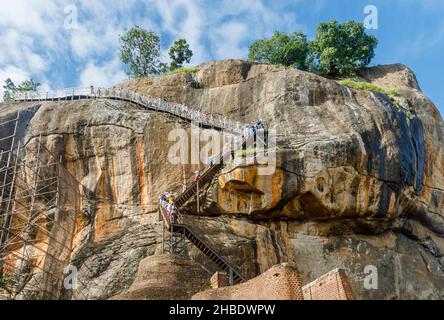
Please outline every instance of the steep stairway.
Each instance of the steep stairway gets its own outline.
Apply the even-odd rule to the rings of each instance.
[[[187,201],[197,194],[199,183],[199,188],[205,188],[213,179],[218,173],[224,164],[224,160],[231,156],[233,151],[231,150],[219,157],[219,159],[202,174],[198,182],[194,181],[187,189],[176,198],[174,204],[176,215],[176,223],[171,223],[169,215],[164,207],[160,206],[160,210],[167,230],[174,236],[172,233],[181,234],[200,250],[205,255],[219,267],[222,271],[226,271],[229,276],[231,286],[232,285],[245,281],[245,278],[220,255],[213,249],[187,225],[181,223],[183,219],[180,209]],[[246,142],[242,142],[241,148],[244,148]]]
[[[171,223],[166,210],[162,207],[160,207],[165,224],[168,230],[175,233],[184,235],[187,240],[188,240],[206,256],[218,266],[222,271],[226,271],[230,279],[232,279],[232,284],[236,284],[245,281],[245,279],[231,264],[212,248],[187,225],[179,223]],[[182,220],[179,216],[178,221]]]
[[[206,170],[201,176],[198,182],[194,181],[187,189],[176,198],[174,202],[176,209],[180,209],[185,203],[195,195],[196,195],[197,191],[198,184],[201,189],[205,188],[205,186],[209,184],[212,180],[218,173],[223,166],[224,156],[221,156],[218,162],[215,163]]]

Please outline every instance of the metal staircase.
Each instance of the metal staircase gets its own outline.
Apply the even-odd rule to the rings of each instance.
[[[187,225],[183,223],[183,217],[179,209],[190,199],[197,194],[199,183],[199,188],[203,188],[208,185],[221,169],[226,158],[231,156],[235,152],[231,150],[218,158],[218,160],[203,173],[198,182],[194,181],[186,190],[177,197],[174,203],[174,206],[176,210],[176,223],[171,223],[169,216],[164,207],[160,206],[160,211],[166,228],[170,233],[169,252],[172,254],[183,254],[185,250],[185,239],[189,240],[194,245],[223,271],[227,272],[229,276],[229,283],[232,285],[245,281],[245,278],[220,255],[213,249]],[[245,142],[243,142],[241,148],[245,147]]]
[[[170,223],[170,220],[166,211],[163,207],[159,207],[166,227],[170,231],[171,235],[170,252],[173,254],[180,254],[184,252],[184,240],[187,239],[222,270],[228,272],[230,285],[233,285],[245,281],[245,278],[225,259],[212,248],[188,226],[179,222],[183,220],[181,216],[176,217],[179,223]]]
[[[224,156],[220,156],[219,160],[206,170],[200,177],[199,182],[195,181],[182,193],[177,197],[174,203],[176,209],[180,209],[183,205],[197,193],[198,183],[200,188],[204,188],[208,184],[210,183],[220,170],[222,168],[224,160]]]

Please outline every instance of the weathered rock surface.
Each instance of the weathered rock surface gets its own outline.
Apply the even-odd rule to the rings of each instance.
[[[398,107],[385,96],[365,91],[355,92],[331,80],[312,74],[282,67],[235,61],[218,61],[201,65],[196,74],[179,74],[131,81],[121,86],[170,101],[180,102],[202,111],[222,114],[246,123],[261,118],[277,131],[276,169],[272,175],[258,175],[258,165],[227,164],[206,193],[202,213],[211,217],[190,217],[187,222],[245,274],[251,278],[278,263],[290,261],[296,263],[304,284],[337,267],[345,269],[359,298],[424,298],[443,299],[444,292],[444,124],[434,104],[423,95],[413,73],[402,64],[366,69],[360,76],[381,86],[402,89]],[[32,108],[27,136],[41,134],[50,151],[62,156],[68,169],[88,190],[88,204],[94,212],[94,221],[85,221],[79,213],[71,261],[80,269],[80,290],[62,293],[68,298],[108,299],[128,290],[134,282],[139,262],[161,252],[162,230],[157,211],[158,193],[168,190],[179,192],[190,182],[197,165],[174,165],[168,162],[168,151],[175,141],[168,141],[168,134],[175,128],[190,130],[189,124],[171,117],[139,109],[126,103],[98,100],[55,103],[17,103],[0,105],[0,118],[9,117],[14,111]],[[367,290],[363,287],[364,267],[371,264],[378,268],[379,290]],[[217,269],[189,244],[188,254],[212,272]]]
[[[384,96],[364,91],[354,92],[336,82],[312,74],[275,66],[246,63],[242,61],[225,61],[200,65],[200,71],[193,75],[182,75],[138,80],[127,84],[128,88],[141,91],[149,95],[183,103],[205,111],[222,113],[247,123],[260,118],[277,130],[277,168],[272,176],[258,176],[256,166],[227,166],[212,194],[214,204],[208,204],[219,213],[247,215],[251,218],[279,216],[310,219],[351,218],[359,219],[374,218],[386,222],[407,212],[415,213],[424,220],[439,222],[430,224],[442,233],[444,196],[442,191],[443,179],[444,140],[442,119],[434,106],[420,91],[414,75],[406,67],[399,65],[380,67],[364,71],[363,75],[377,84],[392,88],[402,89],[401,107],[396,106]],[[197,83],[205,89],[193,89],[193,83]]]

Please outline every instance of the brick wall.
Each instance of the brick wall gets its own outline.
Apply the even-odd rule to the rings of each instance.
[[[264,273],[246,282],[233,286],[207,290],[196,294],[191,298],[194,300],[303,300],[302,283],[297,269],[295,265],[291,263],[284,263],[273,267]]]
[[[218,271],[212,276],[210,280],[211,288],[216,289],[216,288],[227,287],[229,283],[228,276],[229,275],[225,272],[222,272]]]
[[[304,300],[354,300],[355,298],[350,282],[348,277],[344,271],[340,269],[335,269],[324,275],[320,277],[314,281],[304,286],[303,289]]]

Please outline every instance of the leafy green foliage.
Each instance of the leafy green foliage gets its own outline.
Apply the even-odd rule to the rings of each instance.
[[[138,78],[150,75],[161,73],[162,67],[160,60],[161,51],[160,50],[160,36],[154,32],[145,30],[137,26],[136,26],[127,31],[127,33],[120,37],[120,51],[119,55],[121,60],[128,68],[128,74]]]
[[[184,63],[189,63],[193,55],[193,53],[186,39],[182,38],[175,41],[168,52],[169,56],[172,60],[170,65],[160,60],[161,55],[160,42],[160,36],[156,33],[151,31],[147,31],[137,26],[135,26],[120,37],[120,50],[119,55],[121,60],[127,67],[127,73],[136,78],[169,73],[171,71],[182,68]]]
[[[34,79],[29,79],[31,80],[26,80],[19,85],[18,84],[17,90],[20,92],[33,91],[37,91],[39,86],[42,84],[38,83],[37,83],[32,80]]]
[[[4,90],[3,100],[6,102],[8,102],[13,100],[13,95],[17,92],[17,88],[10,78],[9,78],[5,80],[5,85],[3,86]]]
[[[380,87],[374,84],[366,82],[358,81],[351,79],[345,79],[340,81],[340,84],[351,88],[357,90],[367,90],[376,92],[384,94],[390,97],[393,97],[399,94],[399,90]]]
[[[318,27],[316,37],[314,41],[310,46],[310,55],[307,62],[311,67],[309,69],[313,71],[316,70],[321,72],[322,74],[334,76],[341,75],[354,75],[356,71],[370,63],[374,56],[374,51],[377,45],[377,40],[375,36],[366,35],[364,24],[351,21],[341,24],[336,21],[329,21],[331,22],[321,23]]]
[[[308,51],[308,42],[305,34],[298,32],[286,34],[282,32],[276,31],[270,39],[263,39],[253,42],[249,48],[248,61],[255,61],[263,63],[278,64],[286,66],[294,66],[305,70],[305,62]]]
[[[37,91],[39,86],[41,85],[40,83],[36,83],[33,79],[26,80],[17,86],[14,83],[9,77],[5,82],[4,87],[3,85],[4,91],[3,100],[6,102],[12,101],[14,98],[14,94],[19,93],[33,91]]]
[[[318,27],[316,37],[314,41],[308,41],[304,34],[300,32],[289,34],[277,31],[271,38],[258,40],[252,43],[249,49],[248,60],[265,63],[278,64],[286,66],[294,66],[301,69],[320,73],[324,75],[333,76],[353,75],[361,68],[369,64],[374,56],[374,52],[377,45],[377,40],[375,36],[366,35],[363,24],[352,21],[341,24],[336,21],[329,21],[331,22],[321,23]]]
[[[176,40],[171,47],[168,52],[169,56],[172,61],[170,67],[170,71],[173,71],[182,67],[184,63],[189,63],[193,55],[193,53],[189,45],[186,40],[187,39],[181,38],[177,40]]]

